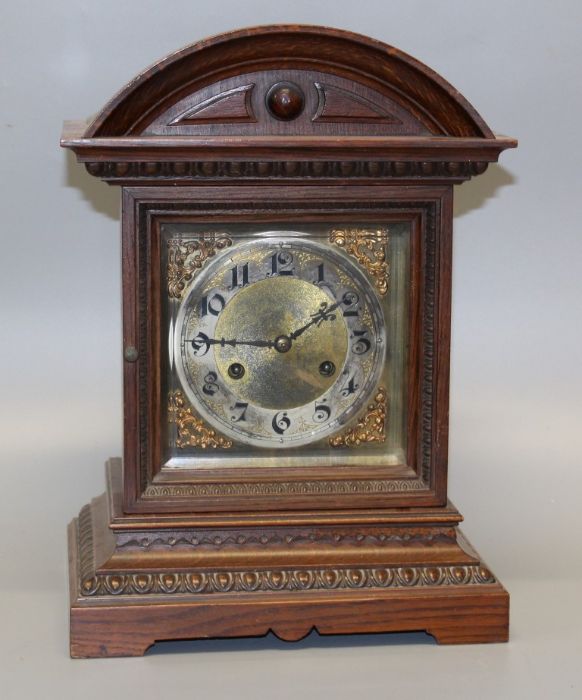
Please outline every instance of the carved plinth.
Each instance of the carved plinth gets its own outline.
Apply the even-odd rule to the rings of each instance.
[[[121,478],[119,459],[108,463],[108,492],[85,507],[69,527],[71,606],[71,656],[76,657],[126,656],[142,655],[155,641],[192,638],[258,636],[272,631],[283,640],[298,640],[315,628],[322,634],[426,630],[441,643],[498,642],[507,640],[509,595],[463,538],[457,526],[461,517],[454,507],[409,509],[406,514],[392,511],[310,517],[299,514],[283,526],[262,516],[260,524],[249,518],[223,518],[221,524],[207,516],[194,525],[192,520],[173,516],[150,518],[122,515],[119,510]]]

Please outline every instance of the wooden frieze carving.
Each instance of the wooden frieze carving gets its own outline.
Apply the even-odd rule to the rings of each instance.
[[[363,568],[338,568],[214,571],[171,571],[160,573],[141,573],[137,571],[125,574],[99,574],[82,582],[80,593],[84,596],[120,596],[180,594],[247,593],[272,591],[302,592],[312,590],[418,588],[447,587],[489,584],[496,583],[493,574],[485,566],[476,565],[472,566],[423,566]]]
[[[224,497],[228,496],[247,497],[293,496],[373,494],[390,494],[404,492],[419,492],[427,489],[427,483],[421,478],[404,479],[318,480],[206,483],[167,485],[149,484],[144,493],[144,497],[155,498],[167,496],[176,497]]]

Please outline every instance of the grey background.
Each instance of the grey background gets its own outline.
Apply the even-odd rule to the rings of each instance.
[[[0,694],[4,699],[42,694],[45,698],[155,696],[162,692],[199,697],[351,697],[355,695],[502,698],[581,697],[581,602],[582,565],[580,553],[581,443],[581,321],[580,154],[582,4],[577,1],[521,2],[506,0],[420,2],[294,0],[293,5],[258,0],[199,2],[20,0],[0,7],[0,190],[1,204],[0,461]],[[367,34],[401,48],[435,69],[465,95],[494,129],[520,138],[520,149],[505,154],[500,165],[456,190],[451,408],[450,495],[466,517],[465,531],[512,594],[512,639],[508,645],[440,648],[423,634],[320,638],[316,634],[293,646],[273,639],[162,644],[143,659],[79,662],[68,660],[65,525],[104,486],[103,461],[121,451],[120,301],[118,191],[91,179],[58,145],[62,120],[94,114],[123,84],[148,65],[180,47],[213,34],[243,26],[278,22],[325,24]]]

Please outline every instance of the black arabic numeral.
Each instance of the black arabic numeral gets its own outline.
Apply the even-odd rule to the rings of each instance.
[[[285,250],[271,255],[271,276],[282,275],[294,275],[294,270],[290,267],[293,263],[293,255]]]
[[[236,265],[231,268],[232,283],[230,289],[231,291],[238,287],[246,287],[249,283],[249,263],[246,263],[240,267]]]
[[[246,411],[249,404],[245,402],[241,402],[237,401],[231,408],[232,411],[239,411],[238,415],[231,415],[231,420],[234,422],[246,422]]]
[[[204,378],[204,384],[202,390],[206,395],[210,396],[214,396],[219,390],[219,386],[217,383],[217,374],[211,370]]]
[[[217,317],[224,307],[226,303],[224,297],[217,293],[215,293],[210,299],[206,296],[202,297],[200,302],[201,316],[204,317],[209,313]]]
[[[330,417],[331,413],[331,409],[324,402],[327,400],[323,399],[321,403],[315,403],[315,411],[313,417],[314,422],[319,423],[323,423],[327,421]]]
[[[352,394],[355,393],[359,386],[355,381],[355,374],[349,380],[347,385],[341,390],[341,394],[343,397],[347,397]]]
[[[359,355],[363,355],[369,351],[371,347],[371,342],[364,336],[369,332],[366,330],[361,330],[359,331],[353,331],[353,335],[352,337],[356,339],[356,341],[353,346],[352,350],[355,354]]]
[[[275,414],[272,421],[272,428],[277,434],[281,435],[291,426],[291,422],[287,415],[287,412],[282,411]]]
[[[318,284],[322,283],[325,281],[324,274],[324,263],[320,263],[317,267],[317,279],[315,283]]]
[[[343,312],[344,317],[353,317],[358,316],[358,311],[357,306],[359,302],[359,295],[352,291],[349,291],[344,294],[342,298],[342,302],[347,308]]]
[[[207,335],[201,332],[199,332],[191,341],[192,348],[195,356],[200,357],[205,355],[208,351],[210,346],[209,339]]]

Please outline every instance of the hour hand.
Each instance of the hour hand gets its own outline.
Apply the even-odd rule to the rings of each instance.
[[[189,340],[195,355],[202,356],[206,354],[213,345],[236,347],[238,345],[244,345],[258,347],[274,347],[274,341],[270,340],[246,340],[228,339],[222,338],[218,339],[210,338],[203,332],[199,332],[193,339]]]

